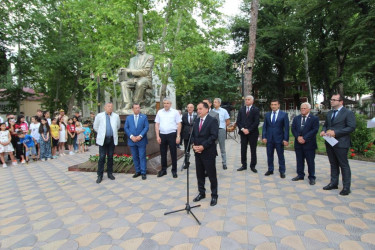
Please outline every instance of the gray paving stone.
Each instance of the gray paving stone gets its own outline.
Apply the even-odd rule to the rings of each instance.
[[[90,245],[91,248],[100,247],[98,246],[107,245],[111,245],[112,243],[112,238],[108,235],[104,233],[101,233]]]
[[[16,249],[17,248],[33,246],[37,241],[37,237],[33,236],[35,235],[30,235],[25,238],[17,242],[11,246],[12,249]]]

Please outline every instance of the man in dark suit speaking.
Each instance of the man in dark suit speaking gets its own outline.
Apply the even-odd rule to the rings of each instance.
[[[323,136],[333,137],[339,142],[333,146],[326,142],[326,149],[330,164],[331,172],[331,179],[329,184],[322,189],[327,190],[338,189],[339,176],[341,168],[342,175],[343,188],[339,195],[347,195],[351,192],[350,188],[351,184],[351,172],[348,160],[348,152],[350,145],[350,133],[354,131],[356,127],[356,121],[354,113],[343,106],[343,97],[339,94],[334,94],[330,100],[332,109],[328,113],[320,135]]]
[[[209,107],[206,103],[200,102],[197,107],[197,110],[199,118],[197,122],[194,124],[192,137],[193,149],[195,153],[196,169],[196,173],[198,184],[198,189],[199,193],[193,201],[196,202],[206,197],[205,192],[205,172],[206,172],[210,181],[211,185],[211,201],[210,205],[214,207],[217,203],[218,195],[218,187],[216,169],[216,158],[217,154],[215,141],[218,136],[218,129],[219,129],[217,120],[208,114]]]
[[[134,115],[129,115],[126,119],[124,130],[128,138],[128,144],[131,150],[134,165],[135,169],[135,173],[132,178],[135,178],[141,175],[143,180],[146,180],[146,148],[148,141],[147,137],[147,133],[149,129],[149,124],[146,115],[140,113],[140,105],[137,103],[133,103],[133,109]]]
[[[297,176],[291,180],[294,181],[303,180],[305,175],[304,170],[304,160],[307,163],[309,176],[308,176],[310,185],[315,185],[315,151],[317,147],[316,136],[318,132],[319,128],[319,118],[315,116],[310,113],[311,107],[310,103],[304,102],[306,103],[302,103],[300,108],[301,114],[295,117],[294,117],[292,125],[292,133],[295,137],[295,141],[294,145],[296,157],[297,167]]]
[[[272,112],[266,113],[264,120],[262,135],[262,139],[263,143],[266,143],[267,153],[268,171],[264,174],[267,176],[272,175],[274,170],[274,150],[276,149],[278,157],[280,177],[285,179],[285,170],[286,172],[284,153],[284,146],[288,146],[289,134],[289,121],[287,113],[280,110],[280,102],[277,100],[271,100],[271,108]]]
[[[257,156],[256,151],[259,133],[258,127],[260,122],[259,119],[259,109],[253,105],[254,101],[254,97],[250,95],[245,97],[245,106],[239,110],[237,119],[236,123],[238,127],[241,140],[241,161],[242,167],[236,170],[238,171],[247,170],[247,147],[250,143],[251,160],[250,165],[251,172],[257,173],[256,167],[257,161]]]

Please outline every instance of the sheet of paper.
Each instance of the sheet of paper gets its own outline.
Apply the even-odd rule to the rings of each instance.
[[[332,147],[338,143],[338,139],[337,141],[334,137],[324,136],[323,137]]]
[[[367,122],[367,128],[374,128],[375,126],[375,118],[372,119]]]

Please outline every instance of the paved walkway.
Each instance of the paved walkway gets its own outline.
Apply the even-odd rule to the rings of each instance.
[[[339,190],[325,191],[321,188],[329,182],[329,164],[326,156],[317,156],[317,184],[311,187],[307,180],[296,182],[289,180],[295,176],[295,163],[294,152],[285,152],[287,167],[287,179],[281,179],[278,174],[269,177],[263,176],[266,169],[266,148],[258,147],[258,174],[235,171],[240,165],[240,146],[233,140],[227,140],[228,171],[221,168],[221,159],[218,160],[219,197],[217,206],[209,207],[210,198],[206,198],[200,202],[202,206],[193,210],[203,225],[198,225],[192,216],[182,212],[164,216],[164,212],[184,208],[186,200],[186,172],[179,172],[179,179],[173,179],[170,173],[162,178],[150,175],[146,181],[131,178],[131,175],[117,174],[115,182],[105,178],[100,185],[95,183],[96,173],[68,172],[68,166],[86,161],[88,154],[62,157],[56,160],[0,169],[0,249],[7,249],[188,249],[351,249],[375,249],[375,163],[350,161],[352,172],[352,194],[346,197],[338,196]],[[191,167],[191,201],[197,193],[194,162]],[[182,160],[178,160],[181,167]]]

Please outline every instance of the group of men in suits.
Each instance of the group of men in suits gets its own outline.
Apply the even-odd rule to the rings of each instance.
[[[158,177],[165,175],[167,166],[166,159],[168,145],[172,156],[172,176],[177,179],[177,162],[176,147],[180,142],[180,135],[182,130],[182,137],[187,152],[192,148],[195,154],[197,182],[199,194],[194,198],[195,202],[205,198],[205,177],[209,178],[211,185],[211,206],[216,206],[218,197],[217,178],[216,170],[217,140],[219,135],[220,121],[219,113],[210,108],[212,104],[211,99],[205,99],[197,105],[197,114],[194,114],[194,104],[187,104],[187,112],[181,118],[176,110],[171,108],[171,102],[167,97],[163,102],[164,108],[158,111],[155,121],[155,128],[157,140],[160,145],[162,164],[162,170],[158,173]],[[331,179],[329,184],[322,189],[327,190],[338,189],[339,176],[341,168],[343,183],[343,188],[339,195],[348,195],[351,191],[351,173],[347,156],[350,145],[350,133],[354,131],[356,126],[354,113],[343,107],[343,97],[339,94],[334,94],[331,99],[332,110],[328,113],[320,136],[333,137],[338,141],[334,146],[326,142],[326,148],[331,168]],[[316,135],[319,129],[319,119],[311,113],[311,105],[307,102],[301,104],[300,110],[301,114],[293,118],[291,130],[295,138],[294,145],[296,157],[297,175],[292,181],[304,180],[305,174],[305,161],[308,167],[308,177],[310,185],[315,185],[315,152],[317,148]],[[286,166],[285,167],[284,147],[289,145],[289,121],[287,113],[280,110],[280,102],[275,99],[270,102],[271,111],[265,114],[262,133],[262,142],[266,144],[268,171],[264,174],[268,176],[274,174],[274,151],[277,150],[280,178],[285,178]],[[245,105],[239,110],[236,122],[238,127],[241,140],[241,167],[236,171],[243,171],[247,169],[247,146],[250,145],[251,162],[249,166],[252,172],[257,173],[257,155],[256,150],[259,133],[259,109],[254,106],[254,97],[250,95],[245,97]],[[149,127],[146,115],[140,113],[140,104],[133,103],[133,115],[129,115],[126,120],[124,129],[128,137],[128,144],[131,149],[136,172],[133,177],[141,176],[144,181],[146,177],[146,156],[147,134]],[[117,132],[119,124],[118,116],[112,112],[111,103],[105,106],[105,112],[99,114],[95,120],[94,127],[98,132],[97,142],[99,146],[100,156],[97,182],[101,183],[103,176],[103,169],[106,153],[108,157],[108,177],[113,180],[111,153],[117,143]],[[113,129],[108,129],[109,125]]]

